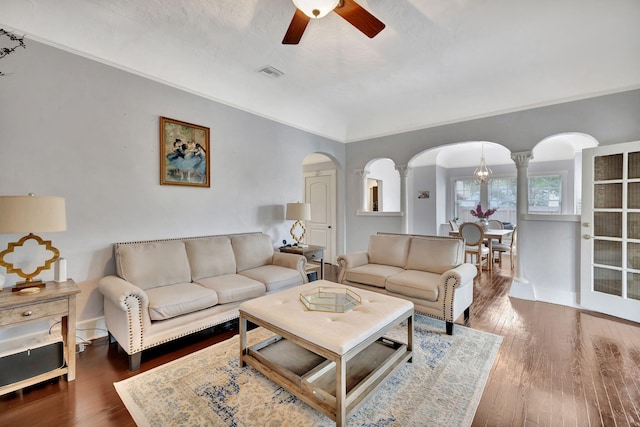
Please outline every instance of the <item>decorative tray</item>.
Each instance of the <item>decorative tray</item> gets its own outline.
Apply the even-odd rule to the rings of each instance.
[[[300,300],[309,310],[342,313],[349,311],[361,303],[361,297],[354,292],[346,288],[322,287],[319,287],[300,293]]]

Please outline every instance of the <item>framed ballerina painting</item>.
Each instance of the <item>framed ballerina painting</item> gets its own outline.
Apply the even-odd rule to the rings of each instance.
[[[160,185],[171,185],[205,187],[210,187],[210,158],[209,154],[210,142],[210,129],[205,127],[160,116]]]

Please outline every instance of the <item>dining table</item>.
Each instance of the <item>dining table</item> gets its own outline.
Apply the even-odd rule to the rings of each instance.
[[[497,240],[500,244],[504,238],[509,236],[513,233],[513,229],[488,229],[484,231],[485,243],[489,250],[489,254],[493,259],[493,250],[492,246],[493,240]],[[452,237],[461,237],[460,232],[458,231],[449,231],[449,235]]]

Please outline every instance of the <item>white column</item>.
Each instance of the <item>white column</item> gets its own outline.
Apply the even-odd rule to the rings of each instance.
[[[366,169],[360,169],[353,171],[360,177],[361,183],[361,198],[359,211],[364,212],[368,211],[367,201],[368,193],[368,189],[367,176],[369,175],[370,171]]]
[[[523,258],[521,255],[521,242],[526,241],[526,226],[524,217],[528,212],[528,162],[533,159],[533,155],[531,151],[515,152],[510,155],[516,165],[517,171],[517,221],[516,260],[515,271],[510,293],[510,296],[530,300],[535,300],[535,290],[532,284],[524,277],[523,270]]]
[[[400,176],[400,203],[402,214],[402,233],[409,233],[409,202],[407,192],[407,179],[411,168],[406,165],[395,165],[395,169],[399,172]]]

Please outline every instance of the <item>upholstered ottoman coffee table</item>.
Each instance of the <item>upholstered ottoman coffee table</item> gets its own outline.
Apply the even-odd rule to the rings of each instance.
[[[345,425],[346,417],[355,410],[397,369],[404,363],[411,361],[413,333],[413,302],[321,280],[312,283],[247,301],[240,305],[240,363],[243,367],[247,364],[255,368],[271,380],[335,421],[337,426]],[[312,292],[318,287],[331,288],[343,292],[346,288],[358,295],[361,300],[358,305],[346,312],[313,311],[300,301],[300,294]],[[277,336],[247,348],[247,320],[274,332]],[[385,337],[386,333],[403,321],[407,321],[407,339],[404,343]]]

